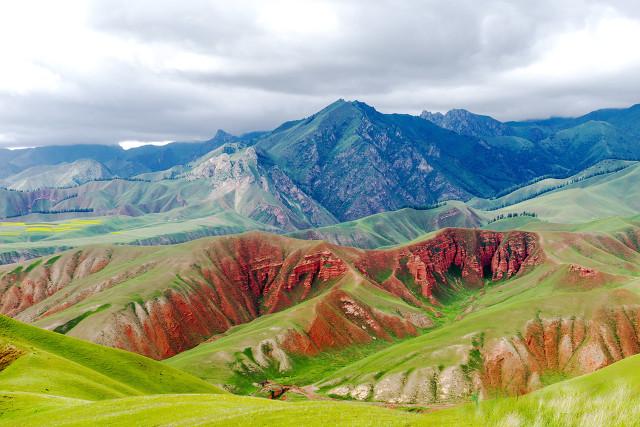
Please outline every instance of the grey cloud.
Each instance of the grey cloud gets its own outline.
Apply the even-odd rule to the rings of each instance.
[[[220,69],[191,70],[155,69],[143,63],[111,59],[89,76],[43,64],[62,76],[65,83],[60,91],[13,94],[0,93],[0,135],[12,135],[13,141],[0,141],[4,145],[36,145],[79,142],[114,143],[123,139],[158,140],[170,139],[185,140],[209,137],[220,127],[235,133],[275,127],[282,121],[308,115],[337,98],[358,98],[384,111],[419,113],[421,109],[442,110],[459,107],[507,119],[582,113],[596,108],[625,105],[640,101],[637,67],[630,65],[606,76],[590,75],[588,69],[572,82],[536,77],[515,83],[507,78],[509,71],[531,65],[541,58],[555,36],[589,27],[594,20],[610,12],[640,20],[640,5],[633,1],[597,1],[593,0],[543,1],[393,1],[337,0],[324,2],[336,13],[336,31],[305,36],[276,34],[260,25],[256,11],[265,1],[156,1],[95,0],[90,3],[89,25],[94,31],[150,49],[190,52],[223,63]]]

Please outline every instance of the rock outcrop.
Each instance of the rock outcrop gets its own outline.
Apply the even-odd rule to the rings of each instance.
[[[51,257],[47,260],[41,259],[25,265],[17,267],[0,277],[0,313],[10,316],[14,316],[33,305],[42,301],[63,289],[73,281],[83,278],[100,271],[110,263],[111,255],[111,249],[96,249],[64,253],[64,255]]]
[[[446,287],[457,286],[454,279],[459,278],[466,286],[481,286],[484,279],[495,281],[510,278],[524,270],[541,262],[543,254],[539,247],[536,234],[521,232],[504,233],[489,231],[476,231],[460,229],[448,229],[438,234],[435,238],[394,250],[371,251],[365,254],[356,265],[360,272],[377,282],[384,288],[411,303],[419,306],[419,299],[424,299],[437,304],[437,295]]]
[[[387,375],[377,380],[373,379],[359,384],[343,384],[332,388],[327,391],[327,395],[358,400],[369,400],[397,404],[417,404],[426,405],[436,403],[456,402],[468,398],[478,385],[477,376],[471,379],[467,376],[460,366],[452,366],[447,368],[437,367],[424,367],[405,372],[398,372]]]
[[[225,239],[226,248],[213,246],[207,249],[210,265],[194,267],[193,271],[181,273],[176,279],[181,286],[168,289],[161,295],[147,301],[130,303],[126,309],[113,314],[113,318],[105,329],[96,338],[97,342],[133,351],[158,359],[166,358],[193,347],[214,335],[224,332],[232,326],[248,322],[264,314],[276,312],[316,295],[332,281],[341,278],[347,271],[347,264],[329,251],[320,247],[309,252],[295,251],[289,253],[281,247],[259,238]]]
[[[523,394],[541,387],[541,377],[548,374],[557,374],[571,376],[589,373],[615,362],[640,352],[640,306],[620,306],[603,309],[592,319],[575,318],[535,319],[527,323],[522,334],[514,337],[500,339],[486,350],[484,358],[483,386],[488,394],[494,393]]]
[[[450,366],[424,366],[409,370],[390,373],[381,376],[369,374],[357,379],[338,379],[333,383],[321,384],[329,395],[360,400],[370,400],[398,404],[428,404],[467,400],[474,394],[485,398],[507,395],[520,395],[537,390],[552,381],[593,372],[625,358],[640,353],[640,305],[601,308],[590,320],[578,317],[552,318],[537,318],[530,320],[519,335],[491,340],[485,345],[483,339],[473,338],[471,346],[462,346],[458,349],[463,355],[458,363]]]

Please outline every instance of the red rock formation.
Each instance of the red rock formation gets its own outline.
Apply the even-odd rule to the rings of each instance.
[[[589,373],[629,356],[640,353],[640,332],[636,332],[636,325],[640,324],[640,306],[621,306],[601,310],[593,320],[577,318],[536,319],[528,322],[522,335],[501,339],[491,345],[484,352],[484,365],[482,377],[483,387],[487,393],[523,394],[541,387],[540,377],[545,374],[563,374],[571,376]]]
[[[400,338],[417,335],[417,328],[412,322],[401,317],[385,314],[357,300],[352,296],[343,291],[334,290],[315,307],[315,316],[309,328],[305,332],[295,331],[288,333],[282,343],[282,347],[289,352],[298,354],[313,355],[322,350],[341,348],[355,344],[365,344],[377,339],[381,339],[389,341],[394,337]]]
[[[319,295],[324,295],[309,313],[308,327],[287,337],[285,348],[304,354],[330,348],[416,334],[416,327],[429,327],[428,317],[414,319],[416,313],[382,313],[333,286],[347,273],[359,280],[353,266],[379,286],[422,309],[434,310],[426,301],[434,301],[441,286],[454,286],[449,281],[455,275],[466,285],[479,286],[487,274],[494,280],[511,277],[540,259],[535,235],[515,232],[508,234],[485,231],[450,229],[427,241],[388,251],[359,251],[321,243],[305,242],[259,233],[251,233],[201,241],[183,252],[172,251],[169,259],[159,257],[141,264],[112,264],[111,252],[102,251],[67,253],[50,268],[42,265],[25,274],[3,276],[0,283],[5,289],[0,295],[2,311],[13,315],[63,289],[72,281],[101,271],[99,280],[86,282],[30,314],[29,321],[41,319],[64,310],[105,290],[127,282],[131,278],[148,273],[155,281],[147,294],[123,306],[115,306],[95,317],[101,319],[95,326],[82,332],[96,342],[137,352],[158,359],[166,358],[197,345],[235,325],[248,322],[262,315],[276,312]],[[91,323],[93,316],[82,321]],[[122,255],[118,262],[128,258]]]
[[[214,335],[225,331],[232,326],[248,322],[264,314],[281,310],[316,295],[329,280],[340,278],[347,270],[347,264],[321,245],[288,253],[281,245],[270,242],[261,235],[221,239],[206,249],[210,264],[206,266],[194,266],[192,270],[180,273],[179,278],[181,290],[169,289],[160,297],[141,303],[133,303],[124,311],[116,314],[108,329],[98,339],[101,344],[112,345],[159,359],[169,357],[194,346]]]
[[[363,256],[356,265],[361,272],[379,283],[388,290],[416,306],[416,301],[408,296],[407,289],[402,289],[398,280],[406,271],[419,288],[419,295],[433,302],[437,302],[435,296],[439,286],[448,285],[448,275],[457,270],[465,284],[473,286],[480,286],[484,277],[494,280],[507,279],[517,274],[524,268],[532,266],[540,262],[542,256],[537,243],[537,238],[533,233],[520,232],[502,233],[490,231],[480,231],[457,229],[447,229],[432,239],[402,248],[386,251],[371,251]],[[377,274],[389,268],[392,274],[382,282],[376,278]]]
[[[292,272],[289,276],[287,282],[287,290],[291,290],[298,285],[304,287],[303,300],[309,294],[313,281],[317,279],[321,281],[325,281],[342,276],[347,270],[345,263],[336,257],[329,251],[323,251],[323,252],[305,255],[304,260],[293,268]]]
[[[71,282],[101,271],[109,264],[111,257],[111,251],[103,249],[92,249],[83,251],[69,252],[50,265],[42,263],[29,271],[28,267],[33,261],[24,264],[22,268],[6,274],[0,277],[0,313],[10,316],[14,316],[35,304],[63,289]]]

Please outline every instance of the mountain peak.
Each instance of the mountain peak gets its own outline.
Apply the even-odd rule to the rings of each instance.
[[[329,111],[334,110],[340,108],[355,108],[362,111],[378,111],[375,108],[364,102],[357,100],[347,100],[340,98],[323,108],[320,112],[325,111]]]
[[[473,113],[465,109],[451,109],[445,114],[438,112],[433,113],[425,110],[420,115],[420,117],[433,123],[441,127],[455,132],[461,135],[465,135],[479,137],[489,137],[509,135],[513,133],[509,127],[501,122],[489,116],[481,115]]]
[[[229,140],[237,138],[233,135],[227,132],[222,129],[218,129],[212,139],[215,140],[221,140],[219,139],[225,140]]]

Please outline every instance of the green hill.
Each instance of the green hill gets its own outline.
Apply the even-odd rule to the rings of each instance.
[[[617,172],[598,175],[571,183],[559,189],[492,211],[485,213],[485,217],[489,217],[510,212],[535,212],[540,220],[560,224],[568,224],[583,223],[609,217],[627,217],[637,215],[640,211],[640,200],[637,183],[640,178],[640,165],[634,164]]]
[[[223,395],[172,395],[133,397],[95,402],[5,392],[0,399],[0,408],[3,412],[0,425],[52,425],[78,426],[107,424],[117,426],[139,425],[144,426],[171,424],[177,426],[202,425],[255,426],[293,423],[312,426],[337,425],[362,426],[388,425],[393,426],[432,426],[542,425],[555,427],[566,426],[599,426],[603,425],[634,426],[638,418],[640,382],[640,356],[635,356],[614,364],[597,372],[552,385],[524,397],[495,399],[449,409],[445,408],[424,414],[419,414],[420,408],[403,408],[417,410],[415,414],[401,409],[386,409],[372,405],[331,401],[280,402],[263,399]],[[7,412],[8,402],[15,406],[28,406],[39,410],[30,412]]]
[[[341,245],[363,248],[374,248],[401,244],[442,228],[451,227],[464,227],[469,228],[481,226],[482,220],[474,210],[467,207],[464,203],[452,201],[431,208],[421,209],[414,209],[408,208],[373,215],[356,220],[345,222],[336,225],[292,232],[287,235],[294,237],[305,239],[323,240]]]
[[[2,352],[0,378],[0,390],[14,392],[41,394],[88,400],[98,400],[150,394],[179,393],[222,393],[219,389],[194,377],[136,354],[101,346],[24,324],[0,315],[0,352]]]

